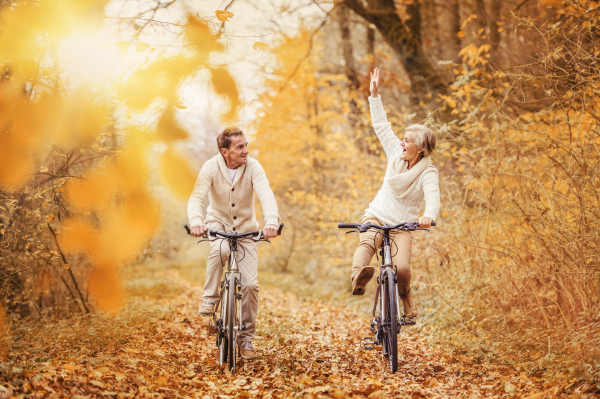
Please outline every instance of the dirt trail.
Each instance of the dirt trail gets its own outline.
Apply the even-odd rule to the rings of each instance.
[[[364,351],[359,348],[360,337],[367,335],[368,321],[366,317],[356,317],[347,311],[308,301],[300,301],[291,295],[261,290],[258,333],[255,343],[260,357],[253,361],[240,361],[238,374],[232,375],[220,368],[216,361],[218,352],[205,327],[207,319],[199,316],[196,311],[201,291],[172,272],[168,276],[183,292],[175,298],[163,300],[167,312],[128,332],[126,339],[113,341],[100,349],[86,346],[87,339],[77,342],[57,339],[45,349],[47,357],[40,356],[35,362],[36,352],[30,348],[13,348],[8,361],[3,365],[1,396],[40,397],[174,397],[225,398],[262,397],[332,397],[336,398],[413,397],[441,398],[468,397],[529,397],[536,398],[565,396],[571,387],[558,383],[544,386],[537,380],[509,369],[485,364],[475,364],[467,357],[453,357],[431,349],[424,338],[403,329],[399,339],[402,360],[399,372],[391,375],[384,366],[380,350]]]

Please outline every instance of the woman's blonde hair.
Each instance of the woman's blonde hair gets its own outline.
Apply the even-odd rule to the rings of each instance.
[[[424,157],[428,156],[435,150],[436,146],[436,137],[434,132],[426,126],[419,124],[414,124],[409,126],[405,129],[405,133],[410,133],[413,138],[415,144],[423,154]]]

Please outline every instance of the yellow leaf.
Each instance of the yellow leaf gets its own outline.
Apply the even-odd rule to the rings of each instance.
[[[213,34],[207,23],[193,17],[189,17],[185,35],[188,42],[196,47],[196,50],[198,54],[199,63],[204,64],[207,59],[209,54],[214,51],[222,51],[225,47],[217,41],[217,37]]]
[[[89,278],[88,285],[90,292],[96,300],[100,308],[106,311],[113,311],[119,308],[122,304],[124,295],[116,274],[116,272],[113,267],[107,266],[101,266],[94,268]]]
[[[0,229],[0,234],[3,235],[4,235],[5,231],[5,229]]]
[[[217,10],[215,13],[219,21],[228,21],[228,19],[233,17],[234,15],[233,13],[229,11],[225,11]]]
[[[457,33],[457,37],[461,38],[464,37],[465,33],[464,31],[460,31]]]
[[[51,214],[47,216],[48,221],[52,221],[55,217],[55,215],[53,214]]]
[[[442,217],[445,217],[449,216],[449,212],[442,212]]]
[[[462,165],[460,165],[457,170],[459,171],[457,172],[463,172],[464,170],[464,166]]]
[[[105,374],[110,372],[110,369],[107,367],[101,367],[99,368],[94,371],[101,373],[101,374]]]
[[[65,270],[69,270],[70,269],[70,265],[69,264],[65,264],[64,266]]]
[[[261,51],[266,51],[269,49],[269,45],[265,43],[261,42],[255,42],[253,45],[253,49]]]
[[[68,187],[68,196],[71,204],[75,207],[82,210],[87,210],[105,207],[117,188],[117,173],[114,168],[110,167],[102,170],[94,170],[88,173],[83,179],[70,183]]]
[[[150,48],[150,46],[149,44],[144,42],[141,42],[136,45],[136,52],[144,52]]]
[[[164,152],[162,157],[161,176],[163,180],[175,193],[184,198],[188,198],[193,189],[196,177],[189,166],[189,164],[172,149],[169,149]]]
[[[49,171],[48,167],[44,166],[42,166],[41,168],[40,166],[39,172],[42,173],[47,173]]]
[[[144,109],[148,107],[156,97],[160,97],[166,99],[171,99],[176,96],[176,92],[182,79],[189,74],[197,70],[202,61],[196,57],[192,57],[176,56],[177,57],[165,58],[156,61],[146,69],[140,69],[135,72],[124,85],[120,86],[119,91],[119,96],[125,100],[126,105],[139,109]]]
[[[41,206],[45,207],[49,207],[50,206],[49,202],[46,202]]]
[[[237,114],[237,111],[240,105],[239,96],[236,82],[226,68],[216,68],[211,70],[212,76],[212,86],[216,93],[227,98],[229,105],[227,113],[222,116],[226,119],[234,119]]]
[[[89,383],[96,386],[100,388],[105,388],[105,386],[102,382],[95,380],[91,380]]]
[[[173,108],[169,108],[164,111],[159,120],[157,128],[157,135],[158,139],[163,141],[170,142],[177,140],[184,140],[189,137],[188,133],[183,129],[178,124],[175,117]]]
[[[65,369],[72,372],[80,368],[81,367],[79,367],[75,365],[70,364],[66,364],[62,366]]]
[[[157,378],[156,383],[159,385],[165,385],[167,383],[167,379],[168,380],[166,376],[161,376]]]

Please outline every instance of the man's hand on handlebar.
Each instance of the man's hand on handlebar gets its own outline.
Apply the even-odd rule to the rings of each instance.
[[[271,224],[269,224],[264,226],[263,231],[263,235],[265,239],[275,238],[278,234],[278,226]]]
[[[426,217],[420,217],[419,220],[419,227],[422,228],[428,228],[432,226],[432,218]]]
[[[197,225],[199,226],[195,226],[191,227],[191,235],[195,237],[200,237],[204,235],[207,229],[206,230],[206,226],[202,225]]]

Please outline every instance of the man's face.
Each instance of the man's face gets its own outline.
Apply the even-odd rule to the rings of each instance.
[[[244,135],[237,135],[231,137],[231,143],[228,149],[223,148],[221,151],[225,159],[236,165],[247,164],[249,151],[247,141]]]

